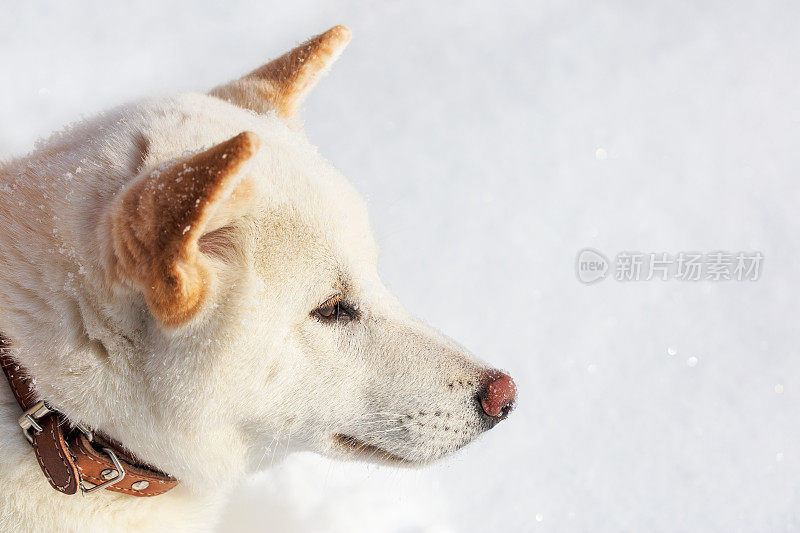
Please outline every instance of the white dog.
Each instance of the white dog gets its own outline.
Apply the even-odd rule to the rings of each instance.
[[[486,367],[463,348],[407,313],[384,287],[376,271],[378,249],[372,238],[365,206],[350,184],[311,147],[292,117],[300,102],[349,41],[350,31],[339,25],[240,79],[209,92],[127,105],[57,133],[29,155],[0,166],[0,331],[8,343],[2,362],[16,393],[0,379],[0,528],[6,531],[210,530],[226,491],[246,475],[279,459],[277,450],[312,450],[334,457],[378,460],[395,464],[422,464],[461,447],[508,415],[516,395],[512,379]]]

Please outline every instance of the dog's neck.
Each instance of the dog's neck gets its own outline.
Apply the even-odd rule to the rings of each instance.
[[[162,531],[205,531],[213,529],[224,500],[224,491],[218,491],[201,494],[190,492],[187,487],[178,486],[174,490],[154,498],[136,498],[104,490],[84,497],[60,495],[52,489],[43,475],[31,447],[22,435],[17,421],[20,409],[9,387],[0,382],[0,495],[0,515],[4,517],[2,529],[12,531],[40,530],[45,531],[127,531],[131,530]]]
[[[97,306],[97,294],[102,295],[110,291],[97,292],[103,284],[108,252],[102,250],[102,241],[95,237],[103,224],[103,204],[112,197],[119,169],[108,168],[108,176],[92,175],[98,164],[91,156],[83,138],[75,135],[57,135],[40,145],[38,150],[23,159],[11,161],[0,167],[0,313],[0,330],[13,341],[15,360],[25,367],[37,385],[38,392],[71,417],[81,415],[70,410],[79,406],[69,400],[86,380],[102,378],[99,367],[103,356],[110,353],[107,343],[109,324]],[[99,125],[88,125],[86,135],[94,134]]]
[[[12,348],[8,340],[0,334],[0,366],[12,392],[23,413],[19,420],[20,428],[33,449],[44,475],[55,490],[68,495],[76,494],[79,489],[87,494],[106,489],[136,497],[148,497],[160,495],[174,488],[177,480],[142,463],[129,452],[123,445],[100,433],[73,423],[38,397],[36,389],[26,371],[12,356]]]

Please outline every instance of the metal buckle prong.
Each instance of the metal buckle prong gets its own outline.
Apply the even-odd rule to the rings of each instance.
[[[44,429],[37,423],[37,420],[42,418],[53,411],[51,410],[44,401],[40,401],[23,413],[23,415],[17,420],[27,440],[32,444],[33,441],[32,429],[38,433]]]
[[[94,486],[87,489],[82,481],[80,486],[83,493],[88,494],[103,489],[107,488],[123,480],[126,474],[125,470],[114,452],[108,448],[101,449],[108,455],[118,473],[117,476],[104,483]]]

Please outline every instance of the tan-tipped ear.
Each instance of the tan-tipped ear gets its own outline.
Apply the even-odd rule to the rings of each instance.
[[[338,57],[352,37],[349,29],[341,25],[334,27],[302,44],[296,48],[239,79],[214,89],[209,94],[231,102],[241,107],[262,113],[274,110],[283,118],[289,118],[293,116],[301,102]]]
[[[165,326],[177,326],[192,317],[203,302],[207,290],[208,274],[198,248],[199,237],[214,227],[209,226],[217,212],[231,212],[230,203],[248,201],[239,194],[245,183],[239,184],[245,166],[258,149],[258,138],[254,133],[245,132],[187,159],[139,176],[120,193],[112,212],[112,236],[118,274],[140,288],[153,315]]]

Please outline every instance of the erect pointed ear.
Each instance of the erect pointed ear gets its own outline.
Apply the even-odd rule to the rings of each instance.
[[[289,118],[294,115],[299,105],[305,97],[338,57],[351,38],[350,30],[343,26],[336,26],[307,41],[296,48],[239,79],[214,89],[209,94],[231,102],[241,107],[262,113],[274,110],[283,118]]]
[[[119,194],[111,214],[112,241],[118,275],[140,288],[153,315],[165,326],[177,326],[191,318],[199,308],[206,296],[209,273],[198,246],[199,239],[205,233],[222,226],[236,211],[236,204],[247,203],[246,182],[240,183],[246,164],[258,150],[258,138],[253,132],[243,132],[235,137],[187,159],[139,176]]]

